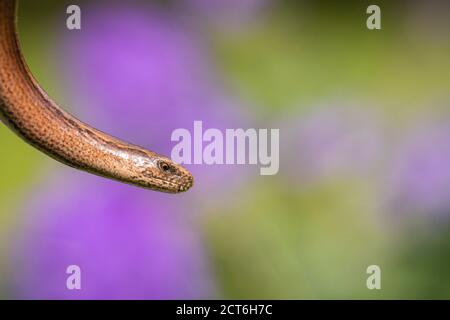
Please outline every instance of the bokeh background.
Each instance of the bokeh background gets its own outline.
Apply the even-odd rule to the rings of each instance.
[[[443,1],[375,1],[382,9],[382,31],[369,31],[366,26],[368,2],[242,0],[104,1],[20,1],[20,38],[30,69],[49,94],[74,115],[108,133],[170,155],[172,129],[192,127],[194,120],[202,120],[205,128],[280,128],[281,167],[278,176],[260,176],[257,166],[188,166],[196,176],[196,186],[187,193],[175,196],[147,191],[89,175],[58,164],[22,142],[2,125],[0,131],[0,297],[24,299],[227,299],[450,298],[450,6]],[[82,31],[66,30],[66,7],[72,3],[82,6]],[[72,264],[81,266],[82,290],[66,290],[66,267]],[[375,264],[382,268],[382,290],[366,289],[366,267]]]

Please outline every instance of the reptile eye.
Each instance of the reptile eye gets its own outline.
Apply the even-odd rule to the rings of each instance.
[[[162,171],[166,172],[170,172],[172,169],[170,165],[165,162],[159,162],[159,167]]]

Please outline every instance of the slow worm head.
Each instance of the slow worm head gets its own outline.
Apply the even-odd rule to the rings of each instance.
[[[0,0],[0,119],[17,134],[28,143],[55,159],[69,166],[98,175],[145,188],[170,193],[176,193],[186,191],[193,185],[193,176],[185,169],[168,158],[135,145],[129,144],[106,134],[85,124],[61,109],[48,96],[35,80],[25,62],[19,46],[16,28],[17,0]]]

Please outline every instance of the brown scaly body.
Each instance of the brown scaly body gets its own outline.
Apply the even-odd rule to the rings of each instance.
[[[69,166],[98,175],[149,189],[172,193],[187,191],[193,184],[193,177],[187,170],[173,162],[168,158],[134,145],[121,141],[83,123],[58,107],[48,96],[39,85],[32,75],[23,58],[18,41],[16,25],[17,0],[0,0],[0,119],[25,141],[55,159]]]

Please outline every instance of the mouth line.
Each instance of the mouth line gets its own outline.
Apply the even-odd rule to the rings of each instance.
[[[152,179],[166,183],[170,185],[170,187],[173,187],[173,189],[167,189],[162,186],[156,188],[158,188],[158,189],[170,192],[182,192],[186,191],[192,187],[193,183],[185,184],[179,184],[173,181],[164,179],[162,178],[153,177]]]

